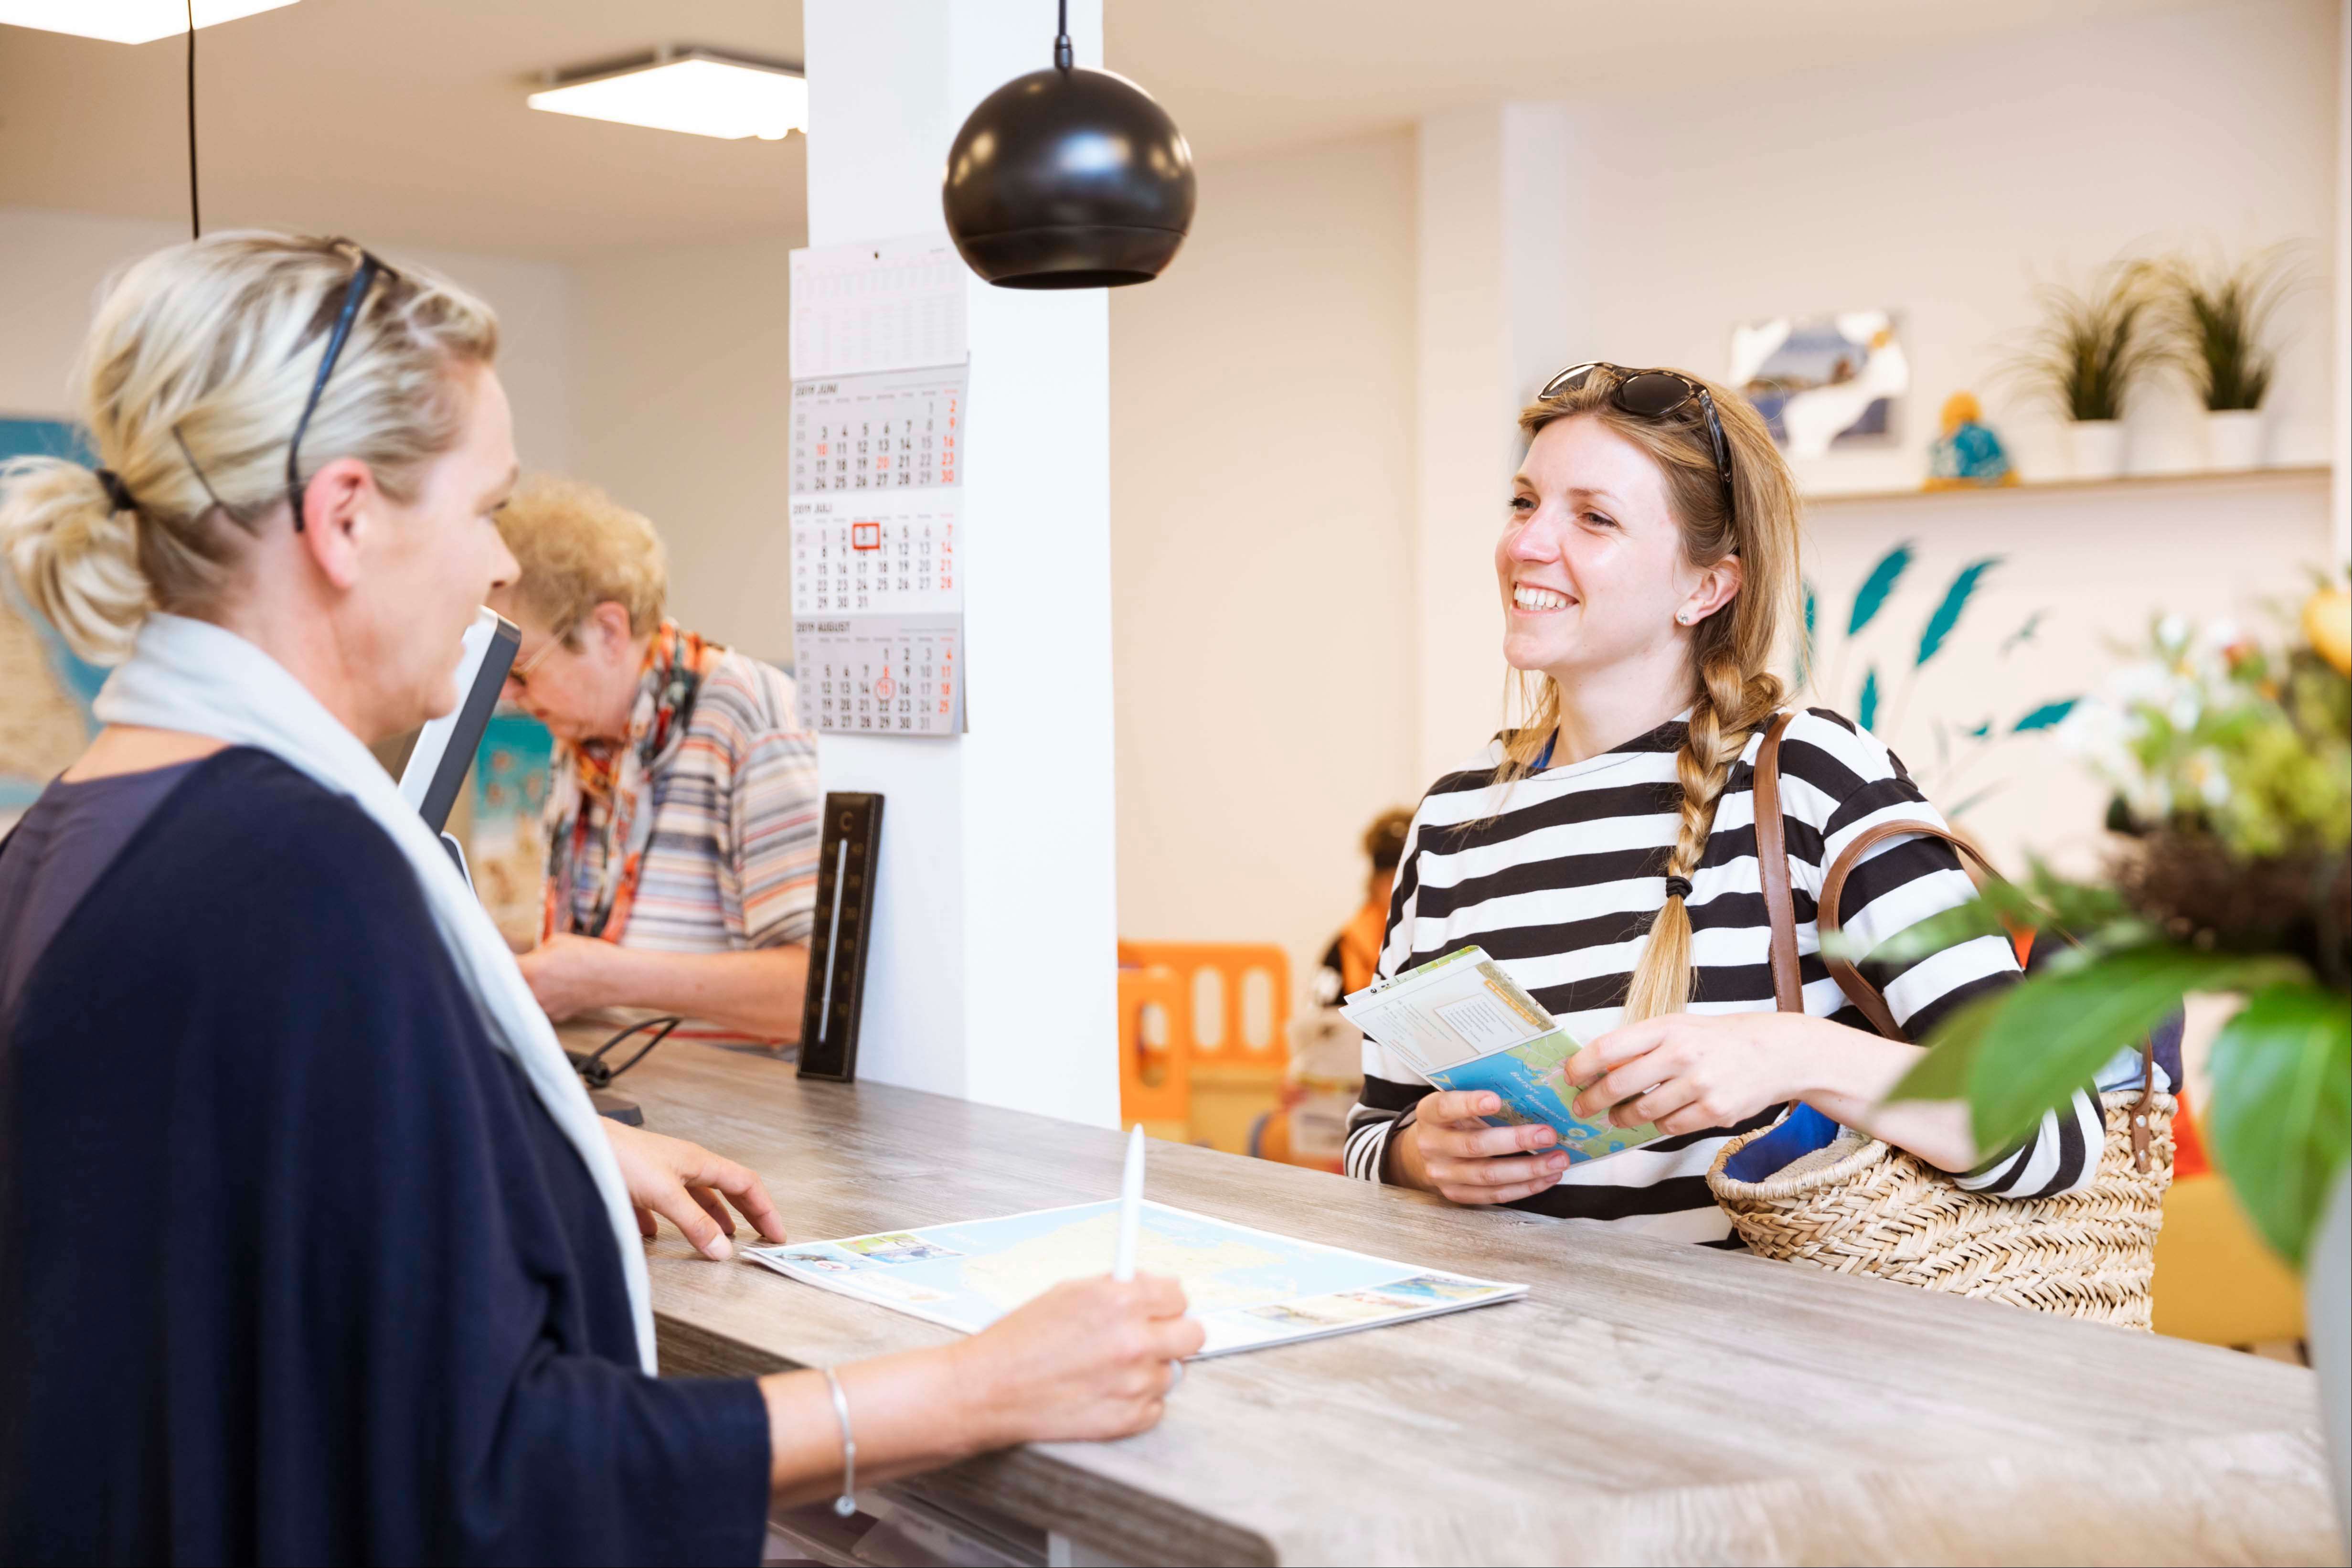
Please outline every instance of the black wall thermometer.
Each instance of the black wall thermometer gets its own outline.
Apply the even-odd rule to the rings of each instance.
[[[812,935],[798,1070],[801,1077],[846,1082],[855,1080],[857,1042],[875,896],[875,877],[883,801],[879,794],[830,793],[825,797],[814,927]]]

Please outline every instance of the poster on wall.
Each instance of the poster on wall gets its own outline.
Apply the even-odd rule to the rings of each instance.
[[[53,779],[84,750],[96,728],[89,707],[108,671],[79,659],[53,628],[23,601],[13,574],[0,568],[0,834],[8,830]],[[21,456],[67,457],[86,463],[93,460],[71,424],[52,418],[0,417],[0,460]]]
[[[478,751],[471,777],[473,805],[468,863],[478,896],[509,944],[537,942],[542,917],[541,892],[549,858],[546,832],[542,818],[551,783],[553,746],[551,731],[526,713],[503,709],[491,716]]]
[[[1910,389],[1911,374],[1894,311],[1867,310],[1810,317],[1780,317],[1734,328],[1730,380],[1761,413],[1776,441],[1794,458],[1817,458],[1843,449],[1891,447],[1899,441],[1904,402]]]

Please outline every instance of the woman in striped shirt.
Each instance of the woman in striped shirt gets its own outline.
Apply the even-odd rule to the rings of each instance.
[[[1770,1122],[1795,1100],[1908,1150],[1973,1190],[2026,1198],[2075,1189],[2093,1174],[2105,1128],[2088,1088],[2016,1148],[1981,1157],[1959,1103],[1881,1102],[1921,1050],[1874,1034],[1822,963],[1814,912],[1824,870],[1846,844],[1879,820],[1938,817],[1893,754],[1845,719],[1820,709],[1794,714],[1780,745],[1781,794],[1806,1012],[1775,1012],[1751,794],[1754,762],[1784,689],[1769,669],[1797,595],[1798,507],[1793,481],[1762,420],[1741,397],[1680,374],[1591,365],[1563,373],[1520,417],[1529,445],[1495,553],[1508,664],[1520,672],[1531,719],[1433,786],[1414,815],[1379,966],[1383,978],[1474,943],[1500,963],[1585,1047],[1569,1066],[1580,1113],[1661,1130],[1654,1142],[1572,1166],[1549,1126],[1487,1127],[1492,1095],[1434,1092],[1402,1059],[1367,1040],[1365,1082],[1346,1147],[1350,1174],[1435,1191],[1451,1200],[1635,1225],[1669,1237],[1737,1246],[1704,1178],[1727,1139]],[[1869,855],[1847,883],[1843,926],[1869,945],[1975,895],[1953,852],[1939,841],[1904,837]],[[2018,965],[2005,942],[1984,937],[1906,965],[1863,965],[1914,1039],[1971,999],[2015,982]],[[2137,1081],[2137,1055],[2117,1070]]]

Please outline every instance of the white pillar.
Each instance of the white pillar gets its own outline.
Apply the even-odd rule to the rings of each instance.
[[[2331,457],[2333,474],[2331,491],[2336,563],[2340,568],[2352,562],[2352,2],[2338,6],[2338,132],[2336,140],[2336,217],[2334,227],[2334,431]]]
[[[1550,374],[1573,360],[1595,356],[1586,247],[1593,245],[1575,117],[1566,104],[1518,103],[1473,107],[1432,117],[1419,126],[1418,447],[1420,459],[1416,575],[1420,721],[1418,763],[1424,781],[1461,764],[1503,721],[1506,670],[1500,657],[1501,616],[1491,552],[1504,516],[1508,479],[1522,448],[1515,416]]]
[[[875,935],[867,976],[858,1071],[866,1078],[1108,1126],[1118,1121],[1108,455],[1108,310],[1103,291],[1033,292],[1002,289],[966,278],[971,368],[963,512],[968,735],[945,741],[825,735],[820,760],[827,789],[877,790],[886,796]],[[807,0],[803,31],[811,100],[808,181],[810,243],[816,247],[941,231],[940,180],[951,139],[974,104],[1009,79],[1052,64],[1055,7],[1024,0]],[[1073,0],[1069,21],[1079,65],[1100,67],[1102,0]]]

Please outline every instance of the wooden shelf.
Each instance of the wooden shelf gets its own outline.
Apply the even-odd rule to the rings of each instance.
[[[1805,492],[1801,499],[1808,509],[1856,503],[1916,502],[1934,503],[1962,497],[2018,497],[2054,493],[2123,492],[2180,488],[2213,488],[2230,485],[2295,483],[2326,479],[2332,471],[2326,463],[2273,466],[2248,469],[2189,471],[2124,475],[2110,479],[2068,479],[2022,481],[2017,485],[1929,490],[1921,488],[1847,491]]]

